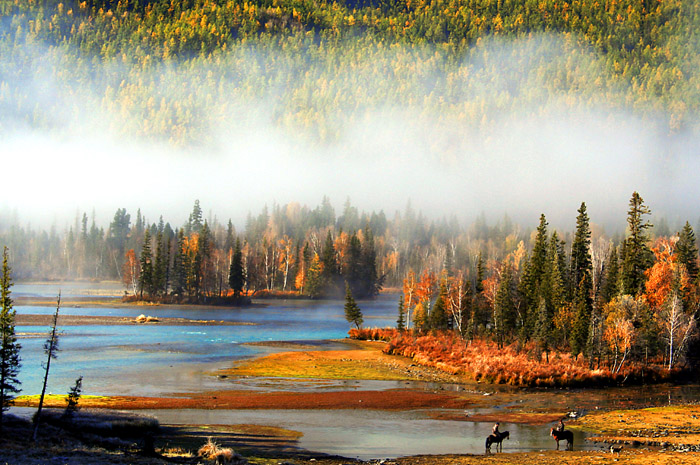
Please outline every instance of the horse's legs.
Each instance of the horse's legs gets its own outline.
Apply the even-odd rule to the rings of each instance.
[[[558,439],[556,440],[557,446],[556,450],[559,450],[559,441]]]

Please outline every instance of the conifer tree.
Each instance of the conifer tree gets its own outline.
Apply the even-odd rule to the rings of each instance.
[[[688,221],[685,225],[679,234],[679,238],[675,250],[678,258],[678,262],[685,266],[688,277],[691,282],[695,283],[698,276],[698,249],[694,232]]]
[[[399,298],[398,306],[398,310],[397,329],[400,331],[404,331],[406,328],[406,314],[404,300],[404,296],[402,293]]]
[[[591,232],[585,202],[579,207],[576,223],[576,229],[572,245],[571,256],[571,284],[574,290],[573,295],[577,292],[586,274],[590,278],[592,271],[592,260],[590,251],[591,237]],[[584,289],[584,291],[591,292],[591,289]],[[586,281],[591,283],[590,279]]]
[[[449,322],[446,308],[447,290],[445,283],[443,282],[440,287],[440,290],[429,315],[429,329],[442,330],[448,329]]]
[[[585,350],[588,339],[591,321],[592,309],[592,303],[589,290],[590,286],[590,275],[585,273],[575,295],[573,305],[575,317],[571,333],[570,344],[572,354],[576,356]]]
[[[651,215],[650,211],[639,194],[634,192],[629,202],[628,219],[628,236],[625,242],[624,254],[622,264],[622,277],[623,293],[638,296],[643,290],[646,279],[644,273],[653,263],[653,255],[648,245],[648,238],[646,230],[653,226],[644,219],[644,215]]]
[[[0,279],[0,396],[0,432],[2,431],[3,419],[3,414],[12,404],[15,394],[19,392],[21,383],[18,378],[19,371],[21,367],[20,351],[21,346],[17,341],[17,337],[15,333],[15,318],[16,312],[13,308],[13,303],[9,293],[12,285],[11,272],[8,261],[8,248],[4,247],[3,252],[2,275]]]
[[[153,268],[153,274],[151,294],[157,295],[166,293],[167,289],[165,288],[167,265],[165,247],[163,239],[163,232],[159,230],[156,236],[156,241],[155,262]]]
[[[173,256],[172,277],[172,293],[176,295],[181,296],[186,292],[186,278],[187,274],[186,269],[186,264],[187,258],[184,249],[184,233],[183,229],[178,229],[176,236],[177,238],[175,248],[175,252]]]
[[[540,218],[540,222],[538,227],[531,255],[523,274],[520,285],[521,292],[525,306],[526,313],[522,336],[526,339],[530,337],[538,319],[538,315],[540,300],[546,298],[546,293],[543,287],[548,259],[547,221],[543,213]]]
[[[373,233],[368,224],[365,229],[365,238],[362,247],[362,280],[363,284],[362,293],[362,297],[375,297],[381,289],[383,279],[379,278],[377,274],[376,256],[376,252]]]
[[[140,298],[143,299],[144,291],[150,293],[153,287],[153,270],[150,229],[146,228],[144,235],[144,240],[141,253],[140,260],[141,269],[139,279],[139,286]]]
[[[234,299],[238,299],[242,293],[245,281],[245,276],[243,266],[242,253],[240,245],[240,240],[236,239],[234,252],[233,253],[229,273],[229,285],[233,291],[234,295]]]
[[[321,294],[330,295],[338,294],[338,285],[340,282],[340,278],[339,269],[336,256],[336,252],[331,233],[329,230],[320,258],[322,270],[321,273],[322,280],[320,290]]]
[[[203,226],[203,213],[198,198],[194,203],[193,209],[189,217],[187,225],[188,229],[187,233],[199,233]]]
[[[506,338],[515,328],[516,320],[516,313],[513,292],[513,280],[512,269],[509,263],[505,262],[502,268],[501,277],[495,297],[494,306],[493,325],[497,343],[502,348]]]
[[[361,310],[357,305],[354,299],[349,285],[346,282],[346,293],[345,304],[344,308],[346,320],[350,323],[355,325],[358,330],[363,322],[363,316]]]
[[[45,370],[41,394],[39,399],[38,408],[34,420],[33,440],[36,441],[39,427],[41,419],[41,415],[44,401],[51,364],[51,360],[58,358],[59,344],[59,336],[57,330],[57,323],[59,314],[61,297],[59,292],[57,302],[57,306],[53,318],[52,327],[48,337],[44,344],[44,351],[47,357],[47,361],[41,365]]]
[[[600,296],[602,304],[608,303],[620,293],[618,292],[619,286],[619,265],[618,261],[617,248],[611,245],[611,252],[605,264],[605,269],[603,283]]]

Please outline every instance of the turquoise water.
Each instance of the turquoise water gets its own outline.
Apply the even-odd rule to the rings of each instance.
[[[64,393],[79,375],[84,375],[84,390],[91,394],[143,394],[154,395],[222,387],[216,379],[202,373],[230,365],[233,361],[269,350],[263,347],[246,346],[242,343],[272,341],[316,341],[345,338],[350,326],[344,317],[343,302],[313,301],[272,302],[268,305],[243,308],[203,308],[189,309],[165,306],[132,308],[84,307],[67,307],[60,309],[63,314],[136,317],[142,313],[158,317],[175,317],[195,319],[211,319],[254,324],[230,326],[175,326],[155,325],[141,326],[93,325],[61,327],[59,358],[52,362],[49,390],[55,393]],[[41,365],[45,357],[42,347],[45,339],[44,335],[22,338],[22,364],[21,377],[23,393],[32,394],[40,392],[43,371]],[[392,299],[360,303],[368,326],[388,326],[394,324],[396,302]],[[15,306],[19,314],[51,314],[55,310],[49,307]],[[49,327],[17,326],[16,332],[33,335],[48,334]]]

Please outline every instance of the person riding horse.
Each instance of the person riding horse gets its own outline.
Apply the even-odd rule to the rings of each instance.
[[[499,430],[499,424],[500,423],[496,422],[492,429],[492,434],[487,437],[485,445],[486,447],[486,454],[490,453],[492,444],[496,443],[497,447],[497,451],[500,450],[502,451],[502,441],[505,439],[509,439],[509,432],[505,430],[502,434]]]

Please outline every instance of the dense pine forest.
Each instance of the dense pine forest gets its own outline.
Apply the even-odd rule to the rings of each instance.
[[[217,131],[246,126],[240,121],[261,118],[288,132],[316,142],[327,143],[339,139],[347,126],[363,121],[368,113],[398,106],[415,110],[422,117],[484,128],[497,123],[504,114],[535,115],[595,108],[613,116],[630,111],[667,135],[696,129],[700,87],[697,31],[700,24],[700,4],[691,0],[563,0],[504,1],[500,0],[320,0],[1,0],[0,9],[0,133],[25,128],[68,130],[78,121],[90,120],[91,131],[110,131],[192,147],[218,144]],[[443,160],[460,155],[449,144],[425,149]]]

